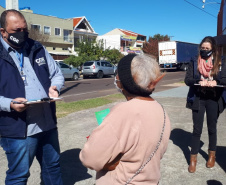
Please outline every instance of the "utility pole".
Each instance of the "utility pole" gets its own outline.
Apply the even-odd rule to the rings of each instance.
[[[19,5],[18,0],[5,0],[6,4],[6,10],[11,9],[19,10]]]
[[[171,42],[171,38],[175,36],[169,36]]]

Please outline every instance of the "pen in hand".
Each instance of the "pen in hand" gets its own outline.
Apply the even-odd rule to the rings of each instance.
[[[12,103],[15,104],[23,104],[27,101],[20,102],[12,100]]]
[[[27,100],[24,98],[16,98],[12,100],[11,99],[10,108],[18,112],[22,112],[29,106],[24,104]]]

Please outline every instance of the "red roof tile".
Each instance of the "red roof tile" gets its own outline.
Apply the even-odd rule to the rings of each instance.
[[[120,29],[119,28],[120,31],[129,36],[138,36],[136,35],[145,36],[131,31]]]
[[[82,18],[83,20],[83,17],[79,17],[77,18],[73,18],[73,27],[76,27],[77,25],[81,20]]]

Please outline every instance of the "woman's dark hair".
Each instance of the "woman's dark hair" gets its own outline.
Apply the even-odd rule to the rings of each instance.
[[[7,25],[7,21],[6,18],[9,12],[10,13],[11,13],[20,17],[24,19],[25,21],[25,19],[22,13],[14,9],[8,9],[10,10],[5,10],[1,15],[0,22],[1,28],[2,28],[6,29]]]
[[[214,62],[213,67],[211,74],[211,76],[216,76],[219,71],[219,68],[221,64],[221,61],[218,48],[216,42],[214,38],[210,36],[207,36],[204,38],[203,39],[199,45],[199,50],[200,50],[203,43],[206,42],[210,43],[212,48]]]

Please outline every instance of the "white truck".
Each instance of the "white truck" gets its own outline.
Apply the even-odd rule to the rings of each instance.
[[[158,44],[159,59],[159,63],[160,67],[165,69],[168,68],[176,67],[178,69],[185,70],[186,72],[188,65],[188,64],[191,60],[191,58],[197,56],[198,54],[198,44],[191,43],[178,41],[160,41]]]

